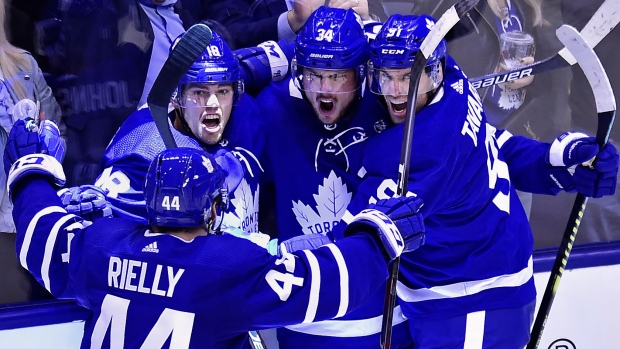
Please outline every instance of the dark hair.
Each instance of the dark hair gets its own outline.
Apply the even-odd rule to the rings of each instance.
[[[205,24],[211,29],[219,34],[226,42],[229,46],[231,50],[236,50],[235,42],[232,35],[228,29],[222,24],[218,21],[209,19],[205,19],[200,22],[201,24]]]

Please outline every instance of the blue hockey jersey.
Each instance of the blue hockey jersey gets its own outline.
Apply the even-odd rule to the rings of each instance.
[[[431,103],[416,115],[407,195],[418,195],[426,202],[421,211],[425,217],[426,243],[416,251],[402,256],[397,291],[404,316],[417,319],[450,317],[480,310],[523,306],[535,300],[532,264],[533,238],[527,219],[512,184],[508,168],[495,135],[496,130],[487,124],[479,97],[452,59],[448,59],[444,84]],[[363,165],[367,174],[351,204],[345,220],[378,199],[390,198],[395,194],[398,175],[403,128],[402,123],[369,140],[364,154]],[[518,150],[514,162],[522,153]]]
[[[365,233],[313,250],[302,250],[277,259],[250,241],[229,235],[198,236],[188,242],[170,234],[151,233],[145,225],[126,219],[100,219],[92,223],[66,212],[50,183],[42,178],[20,181],[20,188],[16,190],[13,214],[17,229],[17,251],[20,262],[57,298],[72,299],[92,312],[85,322],[82,348],[249,348],[247,331],[333,318],[357,308],[384,283],[387,276],[387,264],[374,238]]]
[[[108,197],[117,216],[143,220],[147,215],[142,191],[148,167],[155,156],[165,149],[164,145],[148,108],[143,108],[130,115],[118,131],[107,148],[102,160],[102,171],[95,184],[109,191]],[[263,169],[259,161],[264,145],[264,133],[258,117],[258,109],[250,96],[244,95],[233,109],[231,118],[226,126],[222,139],[219,144],[206,146],[200,143],[194,138],[186,135],[171,127],[173,135],[179,147],[201,148],[212,154],[225,150],[231,151],[243,166],[243,177],[235,189],[231,188],[231,203],[225,217],[224,223],[229,226],[240,227],[247,233],[258,233],[258,211],[259,179]],[[224,171],[229,170],[223,165]]]
[[[275,182],[276,219],[279,239],[284,240],[304,234],[329,234],[342,217],[361,179],[361,163],[364,145],[368,139],[381,132],[387,127],[389,118],[387,111],[375,94],[365,93],[360,101],[352,106],[337,124],[327,126],[320,122],[310,105],[295,86],[290,77],[283,81],[273,83],[257,96],[257,103],[263,111],[261,115],[266,126],[266,145],[264,153],[265,175]],[[384,287],[363,308],[342,318],[318,323],[292,326],[278,330],[278,339],[282,348],[376,348],[379,342],[384,296]],[[394,329],[393,348],[399,348],[399,344],[411,345],[407,332]],[[397,307],[395,321],[404,328],[404,318]]]

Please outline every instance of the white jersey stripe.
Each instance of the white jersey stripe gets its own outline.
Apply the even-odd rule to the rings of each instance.
[[[20,264],[26,269],[28,269],[27,260],[27,254],[32,240],[32,236],[39,219],[44,216],[51,213],[67,213],[62,207],[56,206],[51,206],[45,208],[37,213],[32,219],[29,223],[25,234],[23,243],[19,254]]]
[[[522,285],[532,278],[533,274],[533,266],[532,257],[530,257],[528,264],[525,268],[516,273],[498,276],[482,280],[478,280],[458,283],[447,285],[421,289],[412,289],[407,287],[400,282],[397,283],[397,294],[400,299],[407,302],[417,302],[441,299],[462,297],[478,293],[487,290],[502,287],[517,287]]]
[[[294,331],[311,335],[337,337],[342,338],[361,337],[376,334],[381,332],[383,314],[372,318],[356,320],[328,320],[312,323],[286,326],[287,329]],[[395,326],[402,323],[408,319],[402,313],[400,306],[394,307],[394,313],[392,325]]]
[[[44,283],[44,287],[51,292],[50,285],[50,279],[49,274],[50,266],[54,248],[60,228],[69,220],[76,217],[75,215],[71,214],[67,214],[58,220],[54,225],[51,230],[46,242],[44,254],[41,269],[41,276]]]
[[[333,244],[327,244],[326,247],[330,249],[335,259],[338,266],[340,279],[340,304],[338,312],[335,317],[337,318],[345,315],[348,308],[349,300],[349,284],[348,269],[345,261],[343,256],[341,252],[337,246]]]
[[[486,313],[485,311],[477,311],[479,312],[468,313],[466,319],[465,337],[464,344],[464,349],[482,349],[482,347],[484,336],[485,317]]]
[[[305,318],[302,323],[309,323],[314,321],[318,307],[321,281],[321,276],[319,264],[317,259],[311,251],[307,250],[303,250],[308,260],[310,268],[311,276],[311,284],[308,305]]]

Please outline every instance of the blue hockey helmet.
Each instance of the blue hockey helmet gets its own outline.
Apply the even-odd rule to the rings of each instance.
[[[298,34],[295,44],[295,51],[292,68],[295,79],[296,86],[302,90],[310,90],[314,92],[321,92],[310,86],[319,86],[324,76],[319,76],[305,72],[305,68],[325,70],[338,70],[353,69],[355,73],[355,90],[360,88],[365,78],[366,66],[369,56],[369,47],[368,40],[364,33],[363,24],[360,16],[351,9],[347,10],[321,6],[314,12],[310,16]],[[335,81],[339,77],[338,73],[328,76]]]
[[[233,97],[230,102],[235,104],[244,92],[244,86],[241,77],[241,70],[239,62],[226,42],[221,36],[212,30],[212,40],[197,60],[192,65],[184,76],[179,81],[176,94],[177,100],[182,107],[191,106],[206,106],[206,99],[194,96],[183,97],[184,88],[186,84],[212,84],[216,85],[231,84],[232,86]],[[182,33],[174,42],[171,48],[172,50],[178,41],[183,35]],[[217,93],[216,93],[221,104],[223,101]]]
[[[148,217],[151,224],[156,226],[185,228],[201,226],[206,226],[211,233],[217,233],[221,227],[222,218],[228,204],[228,193],[225,183],[225,174],[212,156],[202,150],[190,148],[176,148],[165,150],[157,155],[150,165],[147,174],[144,189]],[[217,202],[217,212],[216,219],[212,220],[211,209],[214,202]]]
[[[406,73],[399,76],[387,72],[386,70],[411,69],[415,56],[420,50],[421,45],[435,23],[435,19],[427,15],[407,15],[395,14],[389,17],[371,44],[369,68],[370,82],[370,90],[375,93],[382,94],[395,94],[397,89],[399,94],[407,94],[410,77],[410,73]],[[427,75],[431,82],[419,87],[418,93],[425,93],[439,86],[442,80],[441,68],[443,60],[447,54],[447,43],[442,39],[438,46],[428,59],[426,70]],[[396,87],[399,83],[407,88],[400,90]]]

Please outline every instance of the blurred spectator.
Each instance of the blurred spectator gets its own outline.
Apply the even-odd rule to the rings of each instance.
[[[4,0],[0,0],[0,126],[0,148],[3,152],[8,134],[17,116],[14,112],[15,106],[20,100],[27,99],[40,104],[41,115],[60,124],[61,118],[60,109],[49,88],[37,63],[30,53],[13,45],[8,42],[5,30],[7,5]],[[8,198],[6,187],[6,176],[3,168],[0,172],[0,281],[0,303],[21,302],[39,298],[45,298],[49,296],[19,263],[14,252],[15,240],[15,226],[11,215],[12,205]],[[42,296],[34,295],[40,292]]]
[[[616,195],[589,200],[576,240],[577,243],[598,242],[620,240],[620,191],[617,184]],[[570,214],[575,195],[563,193],[557,197],[535,197],[532,215],[533,229],[537,232],[535,242],[537,247],[558,246]],[[576,65],[572,67],[573,77],[570,84],[570,92],[569,101],[571,120],[571,129],[592,134],[596,134],[597,124],[596,108],[593,92],[580,67]],[[620,66],[616,61],[620,53],[620,28],[616,27],[596,46],[595,50],[605,69],[612,85],[616,101],[620,101]],[[572,1],[562,0],[562,14],[565,22],[581,30],[604,1],[600,0],[592,0]],[[611,132],[610,141],[616,145],[620,143],[620,128],[616,123]]]
[[[136,109],[143,87],[152,41],[142,29],[136,1],[126,0],[77,0],[73,1],[58,1],[57,14],[49,26],[44,27],[41,51],[47,55],[50,63],[50,84],[63,111],[63,117],[67,125],[68,147],[64,165],[68,185],[92,184],[99,172],[99,162],[104,150],[118,128],[129,114]]]
[[[449,50],[469,77],[475,77],[498,71],[500,59],[500,33],[512,31],[523,31],[529,33],[534,39],[536,50],[534,58],[528,58],[528,62],[538,61],[555,54],[563,46],[555,37],[554,31],[561,23],[559,18],[553,17],[551,8],[558,0],[547,1],[545,10],[542,6],[542,0],[482,0],[451,31],[447,37]],[[526,81],[519,80],[519,89],[512,89],[506,86],[495,86],[478,90],[483,102],[489,123],[499,128],[508,129],[511,133],[545,141],[550,141],[568,128],[567,89],[570,72],[567,68]],[[416,2],[413,11],[417,13],[430,13],[435,17],[440,17],[457,0],[427,1]],[[517,192],[529,217],[532,203],[532,194]],[[559,13],[559,7],[555,6],[555,13]]]
[[[284,39],[290,42],[294,41],[297,32],[305,22],[309,15],[317,8],[328,3],[328,6],[343,8],[352,8],[365,19],[370,18],[377,20],[383,20],[387,18],[383,7],[382,0],[332,0],[328,1],[322,0],[212,0],[207,2],[207,18],[215,20],[226,26],[233,36],[235,46],[239,48],[254,46],[268,40],[278,41]]]
[[[539,0],[481,0],[476,7],[467,14],[447,36],[450,51],[470,78],[492,73],[497,70],[500,59],[499,35],[503,32],[518,30],[525,31],[534,37],[536,48],[534,60],[538,61],[555,54],[562,46],[555,36],[555,29],[562,23],[560,18],[556,15],[559,11],[558,0],[545,1]],[[554,71],[536,78],[528,85],[524,87],[522,100],[511,106],[518,108],[500,111],[498,105],[501,91],[498,87],[479,90],[489,118],[489,123],[501,128],[506,128],[513,134],[522,135],[541,140],[550,141],[568,128],[568,111],[566,107],[568,92],[567,85],[571,75],[568,69]],[[457,0],[415,2],[414,13],[429,13],[435,17],[440,17]]]

